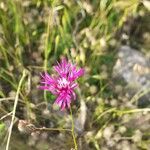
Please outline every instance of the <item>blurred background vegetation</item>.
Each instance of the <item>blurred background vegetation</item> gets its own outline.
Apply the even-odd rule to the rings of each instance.
[[[39,136],[23,135],[17,129],[17,121],[20,119],[29,120],[38,126],[53,127],[69,127],[69,111],[61,112],[57,108],[53,106],[54,97],[49,93],[38,90],[41,72],[45,71],[52,72],[52,66],[64,56],[76,63],[80,66],[85,68],[86,72],[85,76],[79,80],[78,99],[72,106],[75,119],[82,115],[81,100],[84,101],[86,108],[85,123],[82,119],[80,123],[83,127],[82,133],[76,133],[79,149],[88,150],[94,149],[101,150],[138,150],[136,149],[147,150],[150,148],[150,129],[147,117],[147,113],[143,114],[135,103],[131,106],[127,105],[130,99],[121,94],[123,92],[122,87],[123,81],[119,80],[117,86],[113,83],[112,74],[112,70],[117,58],[117,54],[118,48],[122,45],[128,45],[140,50],[144,53],[149,54],[150,46],[150,2],[147,0],[57,0],[0,0],[0,142],[0,149],[4,149],[7,141],[8,130],[11,120],[11,115],[13,110],[16,92],[22,75],[23,70],[26,70],[26,76],[19,92],[19,99],[15,115],[15,121],[13,131],[11,138],[10,146],[12,150],[26,150],[27,148],[33,150],[58,150],[62,149],[67,150],[73,148],[73,142],[70,134],[63,132],[54,132],[43,133]]]

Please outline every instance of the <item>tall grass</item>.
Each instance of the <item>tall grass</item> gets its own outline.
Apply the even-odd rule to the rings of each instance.
[[[8,0],[4,1],[0,0],[0,100],[0,132],[3,128],[3,123],[12,114],[11,128],[8,139],[7,148],[8,149],[11,132],[14,121],[14,117],[28,119],[40,124],[41,122],[39,118],[42,117],[35,111],[39,110],[42,111],[43,107],[38,108],[44,104],[44,108],[48,109],[47,106],[51,109],[54,98],[49,92],[42,93],[37,89],[38,83],[37,78],[42,71],[46,71],[50,72],[53,64],[62,57],[65,56],[84,67],[85,67],[86,73],[84,79],[80,80],[81,85],[82,97],[84,99],[90,113],[91,117],[87,119],[88,123],[87,132],[92,131],[91,136],[87,139],[88,135],[85,136],[86,141],[85,143],[95,149],[99,149],[104,146],[103,138],[97,134],[103,134],[104,129],[111,125],[115,126],[117,128],[123,124],[122,119],[124,115],[140,112],[149,112],[149,108],[144,109],[134,108],[127,108],[119,105],[124,105],[117,100],[118,107],[113,107],[109,99],[114,99],[116,97],[111,88],[111,71],[116,59],[116,48],[122,43],[121,36],[118,40],[117,36],[126,21],[131,17],[135,17],[142,14],[148,14],[149,12],[147,8],[142,3],[146,1],[134,0],[99,0],[87,1],[81,0],[71,1],[67,0],[63,1],[55,0],[37,0],[30,1],[26,0]],[[52,119],[56,120],[56,124],[59,126],[64,126],[65,119],[53,114]],[[13,108],[9,99],[16,96],[17,97],[13,99],[14,103],[19,102],[18,111],[15,104],[14,108]],[[25,68],[27,71],[26,79],[21,83],[20,79]],[[143,141],[146,143],[137,145],[141,148],[147,147],[147,140],[141,140],[141,144]],[[23,106],[27,111],[21,112],[21,116],[17,115],[19,112],[19,108]],[[18,90],[18,83],[22,84],[22,86]],[[133,99],[131,101],[137,101],[139,98]],[[145,46],[145,48],[148,52],[149,47]],[[78,109],[79,103],[77,103],[76,109]],[[146,40],[143,44],[143,45],[147,45]],[[118,121],[116,125],[114,121]],[[95,91],[93,93],[93,86]],[[8,113],[13,112],[13,114]]]

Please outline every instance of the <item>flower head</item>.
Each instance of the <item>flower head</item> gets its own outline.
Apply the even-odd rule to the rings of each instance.
[[[51,76],[47,73],[41,74],[41,78],[42,77],[40,89],[44,90],[48,90],[49,91],[53,94],[57,96],[55,103],[59,105],[61,108],[61,110],[65,109],[70,107],[71,101],[76,99],[76,95],[74,91],[74,90],[77,86],[77,83],[74,81],[84,74],[84,69],[77,69],[76,65],[74,65],[71,63],[67,62],[67,60],[63,58],[59,64],[58,61],[56,66],[54,66],[54,70],[56,71],[58,75],[54,77]]]

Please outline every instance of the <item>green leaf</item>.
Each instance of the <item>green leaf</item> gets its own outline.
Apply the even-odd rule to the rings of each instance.
[[[0,123],[0,136],[1,134],[1,133],[5,131],[5,124],[4,123]]]

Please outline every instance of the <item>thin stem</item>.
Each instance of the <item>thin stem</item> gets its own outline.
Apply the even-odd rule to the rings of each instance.
[[[23,120],[19,120],[18,128],[20,132],[25,131],[26,132],[27,130],[28,133],[32,133],[37,131],[41,131],[39,132],[44,131],[66,131],[71,132],[72,130],[71,129],[63,128],[51,128],[41,127],[37,127],[33,124],[29,122],[31,121]]]
[[[0,102],[8,100],[14,100],[16,98],[14,97],[8,97],[6,98],[0,98]]]
[[[105,111],[97,117],[94,121],[95,122],[99,120],[100,120],[100,118],[109,113],[117,113],[121,115],[134,113],[143,112],[150,112],[150,108],[145,108],[139,109],[141,108],[137,109],[125,110],[120,110],[116,108],[112,108],[110,109],[109,109]]]
[[[150,92],[150,88],[143,91],[139,91],[136,95],[134,95],[130,101],[132,102],[130,103],[133,103],[137,101],[143,96]]]
[[[13,125],[15,117],[16,109],[19,98],[19,94],[20,92],[21,86],[26,75],[26,73],[24,69],[23,74],[21,78],[18,86],[16,95],[15,99],[14,106],[12,113],[12,117],[11,122],[9,129],[8,140],[7,138],[6,150],[10,149],[9,148],[10,140],[12,132]]]
[[[9,97],[5,98],[0,98],[0,102],[5,101],[14,101],[15,97]],[[19,99],[18,100],[19,102],[24,103],[23,100]]]
[[[12,114],[12,112],[10,112],[8,113],[2,117],[1,116],[0,121],[4,119]]]
[[[93,121],[95,122],[105,115],[105,114],[113,112],[117,109],[116,108],[112,108],[110,109],[109,109],[105,111],[96,118],[97,119]]]
[[[72,112],[71,106],[70,108],[71,119],[72,125],[72,130],[71,130],[74,143],[75,149],[76,150],[78,150],[77,144],[75,136],[74,127],[74,122]]]
[[[123,114],[135,113],[140,112],[150,112],[150,108],[141,108],[143,109],[139,109],[125,110],[117,110],[115,111]]]
[[[45,73],[47,70],[48,56],[49,55],[48,48],[48,42],[50,31],[50,25],[51,17],[51,13],[49,10],[49,14],[47,26],[46,36],[45,43],[44,57],[44,69]],[[47,103],[47,99],[46,92],[48,92],[44,90],[44,99]]]
[[[48,128],[42,127],[44,128],[37,128],[37,130],[44,131],[68,131],[72,132],[72,130],[70,129],[57,128]]]

